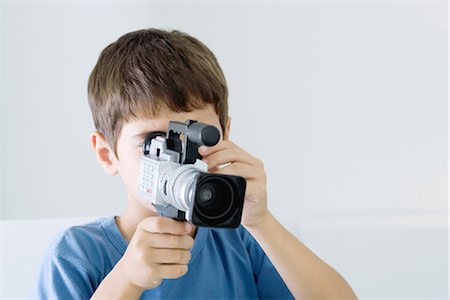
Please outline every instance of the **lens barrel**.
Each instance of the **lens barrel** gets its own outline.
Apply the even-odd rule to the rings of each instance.
[[[200,173],[197,179],[197,184],[196,188],[192,218],[192,223],[199,226],[218,227],[238,227],[241,219],[246,185],[245,179],[239,176],[205,173]]]
[[[162,193],[165,202],[177,210],[185,212],[190,211],[186,216],[186,220],[190,221],[195,225],[207,227],[238,227],[240,223],[244,200],[246,185],[244,177],[228,175],[208,173],[202,172],[190,165],[184,165],[179,167],[171,168],[166,169],[161,181]]]

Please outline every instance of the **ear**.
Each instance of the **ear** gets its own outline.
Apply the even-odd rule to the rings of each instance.
[[[115,157],[114,153],[106,140],[106,139],[102,133],[98,131],[91,134],[91,143],[95,154],[98,161],[100,165],[106,173],[113,176],[118,173],[117,168],[117,160]]]
[[[226,140],[229,140],[230,129],[231,117],[229,116],[228,115],[226,127],[225,126],[224,138],[222,139]]]

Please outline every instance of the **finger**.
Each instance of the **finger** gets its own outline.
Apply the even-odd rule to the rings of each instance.
[[[209,156],[221,151],[229,149],[233,149],[235,151],[243,153],[246,158],[242,158],[243,162],[246,162],[264,169],[264,163],[259,159],[250,155],[250,154],[243,149],[232,142],[227,140],[222,140],[216,145],[212,147],[201,146],[198,150],[204,159],[209,160]],[[227,163],[233,161],[226,161],[218,164],[222,164]],[[214,166],[211,167],[214,168]]]
[[[153,217],[148,217],[144,219],[138,224],[138,228],[148,232],[155,233],[165,233],[183,235],[190,233],[193,229],[193,225],[187,222],[179,221],[169,218],[157,216],[151,216]]]
[[[256,179],[248,179],[250,180],[246,180],[246,190],[245,197],[247,197],[248,198],[256,195],[257,196],[266,193],[266,187],[265,183],[261,183],[261,181]]]
[[[142,231],[139,241],[139,245],[137,246],[142,246],[160,249],[185,249],[187,250],[192,248],[194,243],[194,239],[188,235],[175,235],[171,234],[151,233]]]
[[[191,257],[191,252],[187,250],[175,249],[153,249],[150,254],[149,260],[155,263],[174,264],[186,264],[190,261]]]
[[[217,169],[213,172],[216,174],[224,174],[228,175],[241,176],[245,178],[246,179],[256,178],[260,178],[265,177],[265,171],[245,163],[235,162],[231,164],[221,169]]]
[[[219,165],[221,165],[232,162],[230,163],[238,162],[245,163],[252,166],[259,166],[259,160],[252,156],[248,153],[240,149],[236,148],[229,148],[216,152],[213,154],[209,155],[204,158],[208,165],[208,169],[214,169]]]
[[[205,156],[205,155],[209,155],[216,152],[227,148],[231,148],[237,145],[235,145],[235,144],[230,141],[222,140],[219,143],[214,146],[210,147],[204,146],[199,147],[198,151],[200,155]]]
[[[171,279],[175,279],[180,277],[186,274],[188,270],[188,266],[184,264],[160,264],[155,266],[155,273],[157,273],[159,278]]]

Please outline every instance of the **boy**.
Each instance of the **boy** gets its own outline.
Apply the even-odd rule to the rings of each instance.
[[[230,141],[230,119],[228,115],[227,88],[224,76],[213,53],[198,40],[182,32],[151,29],[132,32],[123,36],[103,50],[88,82],[88,98],[97,131],[91,135],[93,149],[102,168],[110,175],[120,174],[127,192],[128,204],[122,216],[102,218],[85,225],[71,227],[57,237],[43,261],[36,294],[41,298],[78,299],[220,298],[225,299],[285,298],[312,299],[356,299],[352,290],[340,275],[311,252],[279,223],[267,209],[266,178],[263,163]],[[247,185],[241,225],[238,229],[196,228],[192,224],[158,216],[154,207],[138,195],[138,173],[143,141],[152,132],[167,131],[169,121],[183,121],[190,119],[216,126],[222,137],[217,145],[209,148],[203,146],[198,149],[211,172],[246,177]]]

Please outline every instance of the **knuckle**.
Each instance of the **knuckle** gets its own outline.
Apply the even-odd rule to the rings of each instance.
[[[137,228],[141,230],[139,231],[147,231],[147,229],[151,223],[153,221],[154,217],[147,217],[143,219],[138,223]]]
[[[191,252],[189,251],[185,251],[185,255],[184,253],[185,258],[184,262],[187,263],[190,261],[191,257]]]
[[[168,242],[170,246],[175,247],[179,246],[179,237],[175,235],[169,235],[168,238]]]
[[[156,217],[154,221],[154,227],[155,231],[159,232],[163,231],[163,225],[164,221],[162,217]]]
[[[153,280],[152,284],[153,288],[155,288],[159,286],[160,284],[161,286],[162,280],[163,279],[159,279],[157,280]]]
[[[211,156],[207,158],[207,163],[209,168],[211,168],[211,167],[216,165],[216,161],[214,157],[215,156]]]
[[[263,170],[264,168],[264,164],[262,160],[257,158],[257,162],[258,166],[262,168]]]
[[[175,275],[176,277],[180,277],[187,273],[188,269],[188,266],[186,265],[180,265],[176,270]]]
[[[182,263],[184,259],[184,255],[182,251],[183,250],[178,250],[176,253],[176,262],[181,263]]]
[[[266,181],[267,175],[265,171],[264,170],[260,170],[260,177],[265,181]]]
[[[139,231],[143,229],[143,220],[140,222],[139,222],[136,228],[135,234]]]
[[[143,229],[145,227],[145,223],[147,220],[147,218],[146,218],[142,220],[138,223],[137,228],[138,229]]]
[[[181,250],[179,256],[179,260],[178,262],[182,264],[187,264],[191,258],[190,255],[189,251],[183,250]]]
[[[186,243],[187,249],[189,249],[193,247],[194,243],[194,239],[190,236],[186,236]]]

